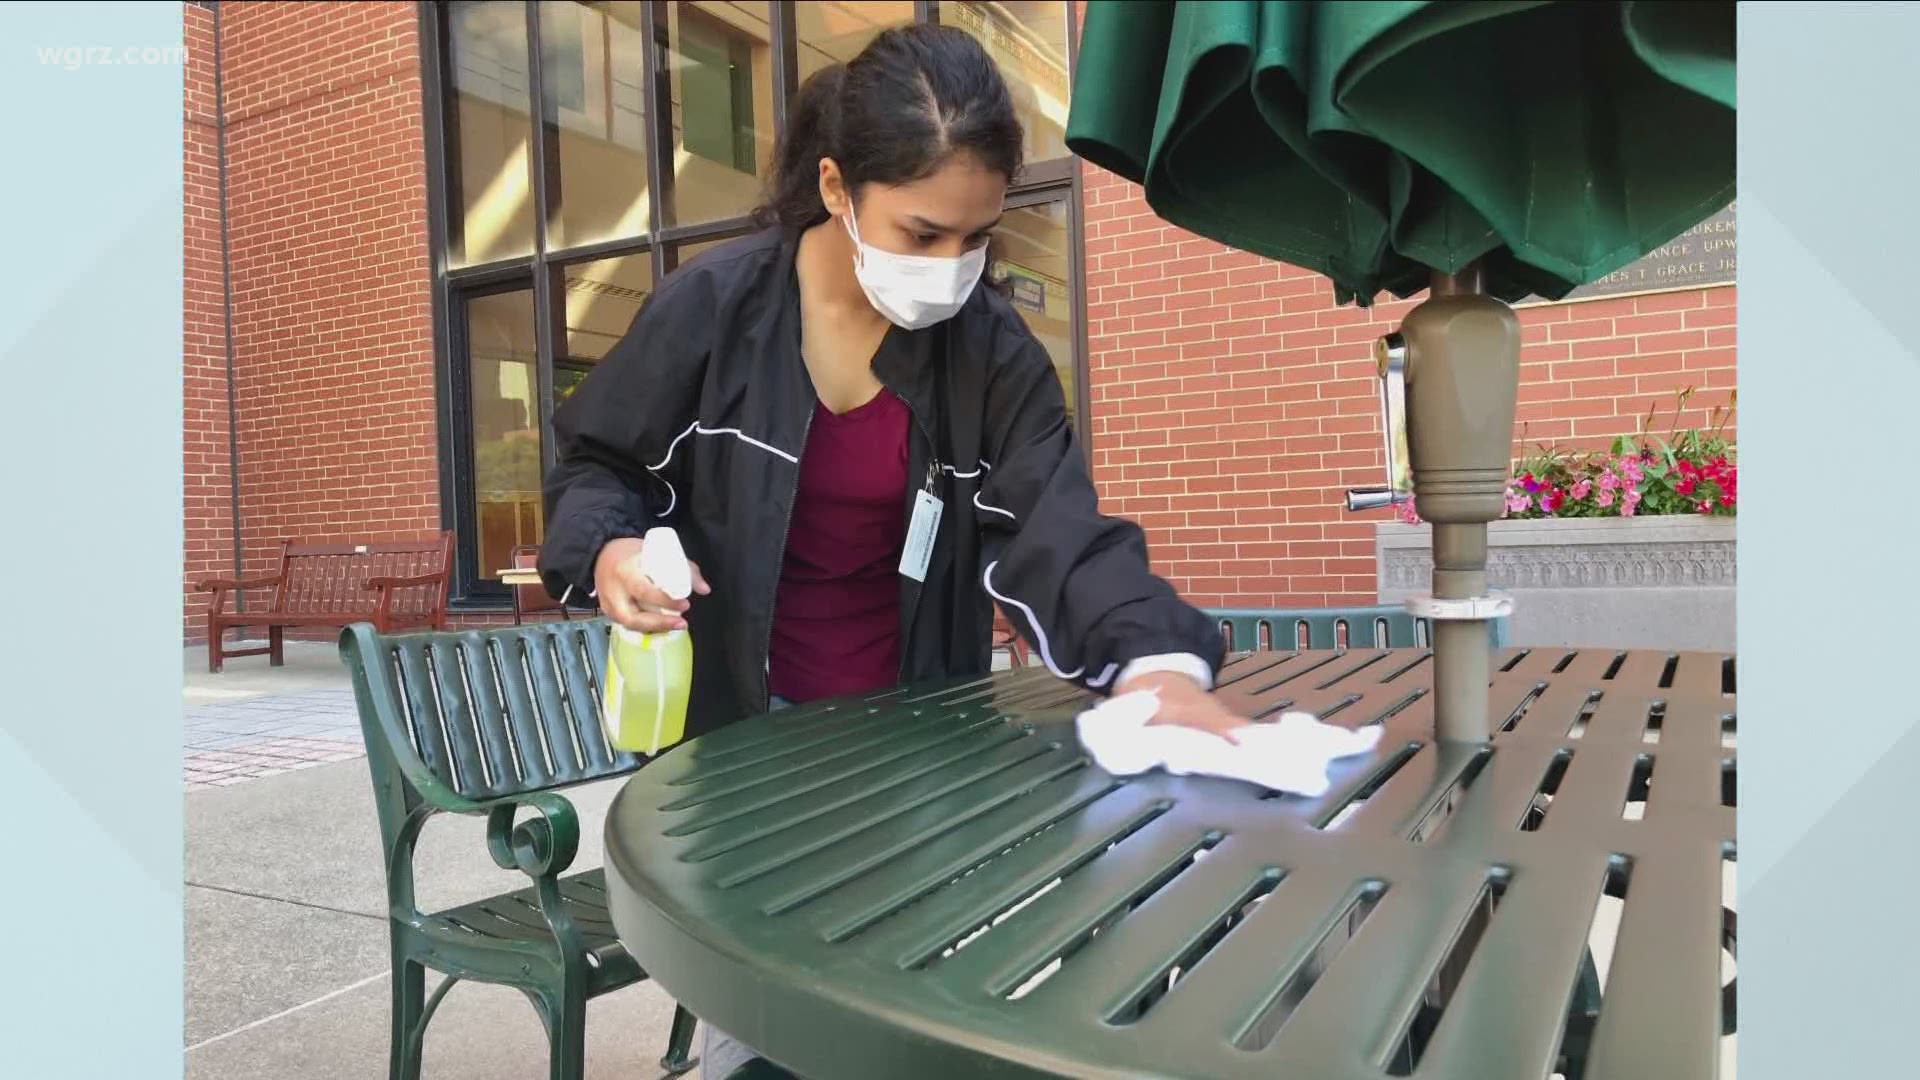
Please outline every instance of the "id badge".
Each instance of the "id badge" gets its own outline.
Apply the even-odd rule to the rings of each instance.
[[[901,573],[916,582],[923,583],[928,569],[939,522],[944,508],[942,500],[930,491],[922,490],[917,493],[906,539],[903,548],[899,569]]]

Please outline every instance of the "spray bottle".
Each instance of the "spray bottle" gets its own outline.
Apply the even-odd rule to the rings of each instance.
[[[653,756],[683,739],[692,672],[692,642],[686,630],[647,634],[616,625],[612,629],[604,686],[603,715],[609,740],[614,749]],[[693,592],[689,564],[676,533],[670,528],[654,528],[646,534],[639,559],[641,572],[672,599],[682,600]]]

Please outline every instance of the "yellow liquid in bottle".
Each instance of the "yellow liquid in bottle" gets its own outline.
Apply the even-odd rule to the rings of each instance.
[[[683,740],[692,669],[692,642],[685,630],[649,635],[617,627],[612,630],[604,688],[603,714],[610,743],[617,750],[653,756]]]

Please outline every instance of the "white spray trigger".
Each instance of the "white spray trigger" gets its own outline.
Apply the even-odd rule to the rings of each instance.
[[[686,555],[675,530],[659,526],[648,531],[644,538],[640,561],[641,572],[670,597],[676,600],[686,599],[692,592],[692,575]]]

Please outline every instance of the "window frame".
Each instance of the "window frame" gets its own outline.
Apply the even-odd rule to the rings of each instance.
[[[524,0],[531,137],[529,167],[535,241],[530,254],[479,264],[452,267],[450,242],[458,234],[461,205],[457,160],[458,104],[449,69],[451,4],[420,0],[416,4],[421,47],[428,223],[441,527],[456,533],[450,604],[455,611],[498,612],[508,608],[511,590],[487,575],[500,568],[480,566],[479,514],[471,396],[472,369],[464,315],[473,298],[530,287],[535,315],[535,395],[543,474],[556,464],[552,431],[556,369],[567,364],[555,352],[566,342],[564,276],[568,267],[620,256],[646,255],[655,287],[677,266],[681,249],[687,245],[730,239],[754,230],[748,215],[671,226],[673,136],[670,72],[664,58],[671,55],[668,0],[641,0],[642,25],[651,28],[651,41],[642,54],[642,106],[647,125],[646,164],[649,203],[646,232],[554,250],[549,242],[563,199],[557,116],[549,118],[542,68],[541,0]],[[1066,204],[1068,222],[1074,419],[1077,439],[1091,464],[1091,403],[1086,311],[1083,178],[1079,160],[1070,156],[1028,164],[1009,189],[1007,210],[1057,201]],[[784,136],[789,104],[799,87],[795,0],[769,0],[774,139]],[[1068,4],[1066,36],[1069,82],[1078,63],[1079,21]],[[939,0],[914,0],[917,21],[938,23]]]

